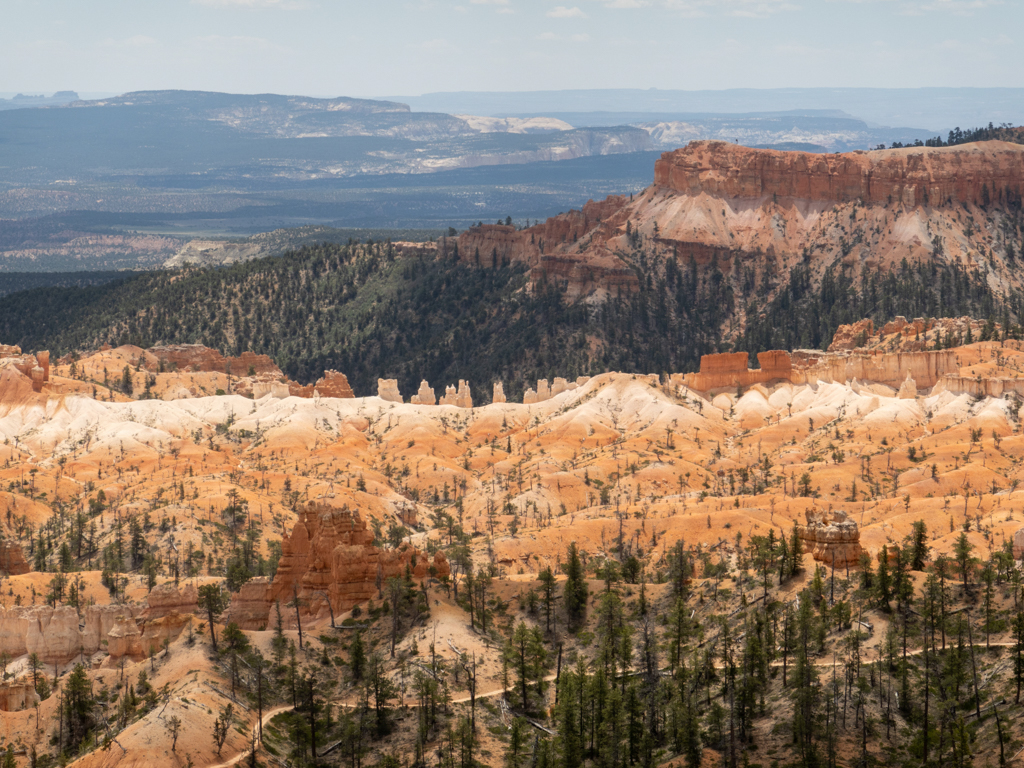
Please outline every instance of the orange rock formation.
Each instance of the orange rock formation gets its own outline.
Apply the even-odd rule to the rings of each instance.
[[[798,528],[798,533],[803,543],[804,551],[810,552],[815,560],[823,563],[827,566],[844,569],[857,566],[861,555],[860,533],[856,523],[840,510],[831,511],[823,514],[815,510],[808,510],[806,514],[806,524]]]
[[[347,398],[354,398],[355,396],[345,374],[332,370],[327,370],[324,375],[315,384],[303,386],[290,382],[288,384],[288,393],[295,396],[304,397],[312,397],[316,394],[322,397]]]
[[[1006,142],[986,142],[939,148],[920,148],[829,154],[752,149],[720,141],[693,141],[685,148],[665,153],[655,164],[655,185],[690,195],[704,193],[727,199],[773,196],[842,203],[856,201],[872,204],[900,202],[906,205],[953,203],[988,204],[1009,199],[1018,201],[1024,187],[1024,147]]]
[[[4,539],[0,539],[0,572],[10,575],[19,575],[27,573],[31,570],[25,558],[21,546],[12,541]]]
[[[445,556],[438,552],[432,559],[408,544],[388,551],[373,546],[373,537],[359,513],[311,502],[299,511],[299,517],[290,534],[282,539],[282,555],[274,580],[254,579],[245,585],[233,599],[226,620],[237,622],[244,629],[266,628],[274,603],[289,603],[297,594],[302,613],[313,616],[342,612],[375,596],[381,583],[394,576],[404,576],[407,570],[417,579],[448,576],[450,572]]]
[[[701,367],[699,373],[671,375],[670,380],[675,386],[684,385],[692,390],[702,391],[782,381],[798,384],[813,384],[818,381],[846,383],[855,380],[877,382],[898,389],[910,378],[916,387],[930,388],[934,386],[948,373],[955,373],[958,369],[955,352],[951,350],[889,353],[877,350],[848,353],[823,353],[816,350],[799,350],[791,354],[787,351],[773,350],[758,353],[759,369],[747,369],[747,352],[706,355],[701,357]]]
[[[527,264],[533,285],[552,280],[566,284],[570,296],[591,295],[596,301],[631,291],[638,286],[629,259],[639,248],[656,259],[674,259],[702,270],[717,269],[729,279],[741,272],[769,285],[767,299],[774,297],[809,252],[814,254],[813,285],[819,285],[824,266],[852,267],[855,282],[865,269],[886,269],[934,258],[987,271],[1002,287],[1020,289],[1024,281],[1006,244],[991,237],[995,229],[1018,230],[1017,211],[1024,188],[1024,145],[993,141],[942,148],[921,147],[828,155],[753,149],[722,142],[697,141],[663,156],[656,163],[653,184],[634,198],[613,196],[523,230],[500,225],[485,225],[466,230],[457,241],[460,260],[487,268],[510,260]],[[748,319],[740,311],[734,331],[740,333]]]
[[[437,401],[434,391],[426,380],[422,380],[418,392],[410,398],[410,403],[422,405],[435,405]]]
[[[237,357],[226,357],[218,351],[197,344],[183,344],[181,345],[158,346],[150,348],[148,352],[167,366],[172,366],[182,371],[190,369],[194,371],[229,373],[238,377],[247,376],[251,370],[257,375],[266,374],[281,376],[281,371],[268,355],[259,355],[246,351]]]

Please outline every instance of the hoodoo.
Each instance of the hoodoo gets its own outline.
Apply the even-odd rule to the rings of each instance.
[[[378,584],[394,576],[405,576],[407,571],[414,579],[443,578],[451,573],[445,556],[439,552],[431,558],[408,544],[391,549],[381,549],[373,545],[373,534],[358,513],[311,501],[299,510],[299,517],[290,534],[283,539],[280,564],[272,583],[261,577],[248,582],[232,601],[227,617],[247,629],[266,628],[274,603],[286,604],[297,597],[303,613],[312,616],[343,612],[378,595]]]

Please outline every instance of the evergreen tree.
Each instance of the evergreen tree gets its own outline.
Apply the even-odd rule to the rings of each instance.
[[[571,541],[568,548],[565,570],[567,577],[563,593],[566,610],[570,625],[577,626],[585,616],[587,600],[589,592],[584,570],[576,543]]]

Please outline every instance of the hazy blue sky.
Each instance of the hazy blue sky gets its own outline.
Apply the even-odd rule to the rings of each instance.
[[[74,90],[103,93],[162,88],[364,96],[410,95],[433,91],[648,87],[691,89],[805,86],[1023,86],[1024,0],[538,0],[420,0],[0,0],[0,92]]]

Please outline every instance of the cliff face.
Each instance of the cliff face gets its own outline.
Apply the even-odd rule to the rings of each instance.
[[[817,287],[826,266],[841,265],[858,281],[863,270],[888,269],[933,258],[988,273],[996,290],[1024,286],[1015,260],[1022,236],[1018,213],[1024,186],[1024,146],[994,140],[943,148],[910,148],[829,155],[752,149],[723,142],[697,141],[661,156],[654,168],[654,184],[633,199],[616,196],[555,217],[525,230],[490,224],[468,230],[458,239],[458,255],[463,261],[489,267],[507,260],[527,264],[534,284],[549,280],[566,282],[571,296],[591,295],[598,299],[630,292],[639,286],[633,267],[641,251],[648,262],[675,258],[684,267],[692,262],[701,270],[716,268],[729,280],[746,279],[772,298],[796,267],[811,266],[811,281]]]
[[[859,202],[887,205],[898,202],[908,206],[953,202],[979,205],[1019,199],[1024,185],[1024,146],[1003,142],[988,142],[938,148],[925,147],[828,155],[747,148],[719,141],[695,141],[684,148],[663,154],[655,165],[655,186],[690,195],[705,193],[726,199],[772,196],[838,203]]]
[[[617,235],[625,220],[621,213],[627,208],[628,198],[612,196],[600,202],[588,201],[580,211],[573,210],[521,231],[506,225],[484,225],[468,229],[457,240],[460,261],[483,267],[494,267],[509,262],[518,262],[529,266],[531,282],[562,281],[567,283],[570,296],[581,296],[600,290],[613,293],[628,293],[637,287],[637,277],[626,263],[613,253],[590,247]]]
[[[783,381],[795,384],[814,384],[819,381],[849,383],[855,380],[880,383],[898,389],[910,378],[916,387],[930,388],[956,374],[958,367],[955,350],[896,352],[884,352],[879,350],[848,352],[820,352],[816,350],[797,350],[792,353],[781,349],[758,353],[759,369],[748,369],[748,354],[744,352],[707,355],[702,357],[699,373],[673,374],[669,380],[676,386],[684,385],[690,389],[705,392],[716,389],[740,387]],[[949,384],[948,388],[961,390]]]

